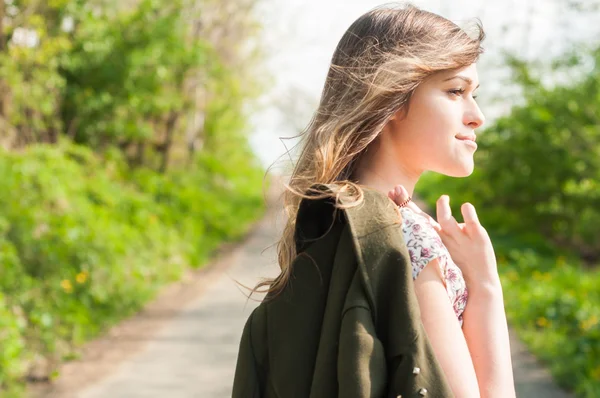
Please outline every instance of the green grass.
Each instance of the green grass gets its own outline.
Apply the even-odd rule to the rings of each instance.
[[[460,204],[469,201],[476,206],[480,220],[490,233],[498,261],[498,269],[502,282],[508,322],[527,346],[549,369],[557,383],[564,388],[575,393],[579,397],[600,397],[600,271],[598,267],[585,266],[577,254],[549,243],[532,225],[518,233],[511,231],[515,214],[506,209],[487,209],[477,207],[478,199],[468,188],[470,182],[460,179],[452,179],[429,173],[419,183],[419,194],[430,208],[435,209],[435,202],[442,193],[450,194],[454,216],[460,221]]]
[[[238,239],[246,233],[249,226],[263,211],[262,183],[263,171],[245,154],[230,155],[225,163],[208,154],[201,154],[189,168],[162,175],[147,169],[129,170],[116,150],[100,157],[84,147],[63,143],[58,146],[34,146],[23,152],[0,152],[0,341],[0,386],[18,391],[33,359],[41,356],[54,365],[77,356],[77,347],[138,310],[155,295],[160,287],[178,279],[187,267],[201,267],[222,242]]]

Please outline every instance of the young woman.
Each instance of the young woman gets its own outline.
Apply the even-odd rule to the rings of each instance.
[[[437,203],[437,221],[430,218],[410,201],[419,177],[428,170],[455,177],[466,177],[473,172],[476,132],[484,123],[484,117],[475,99],[475,91],[479,85],[476,63],[482,51],[481,45],[484,35],[481,25],[475,25],[475,34],[470,34],[445,18],[410,6],[380,7],[361,16],[346,32],[335,51],[318,108],[304,134],[302,150],[284,195],[288,221],[278,246],[279,262],[282,271],[279,277],[264,284],[273,296],[287,285],[295,256],[294,231],[299,203],[314,183],[345,185],[375,189],[387,195],[400,206],[404,238],[410,254],[415,290],[425,330],[455,397],[515,397],[506,318],[494,252],[488,235],[479,222],[474,207],[467,203],[461,207],[464,223],[458,223],[451,213],[448,196],[442,195]]]

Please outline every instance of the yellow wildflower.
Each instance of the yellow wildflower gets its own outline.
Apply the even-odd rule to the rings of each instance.
[[[77,283],[82,284],[86,282],[88,275],[89,275],[87,271],[83,271],[76,275],[76,279]]]
[[[595,326],[598,322],[599,320],[597,316],[596,315],[592,315],[591,317],[579,323],[582,330],[586,331],[590,329]]]
[[[508,279],[511,281],[517,281],[519,278],[519,274],[514,270],[510,270],[507,275],[508,275]]]
[[[549,321],[544,317],[541,317],[537,319],[536,324],[540,327],[547,327],[549,325]]]
[[[70,280],[66,280],[66,279],[62,281],[60,285],[66,293],[71,293],[73,289],[73,287]]]
[[[546,272],[541,274],[541,279],[545,281],[550,281],[552,279],[552,275],[548,272]]]

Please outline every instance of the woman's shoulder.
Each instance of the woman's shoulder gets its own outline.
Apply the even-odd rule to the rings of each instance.
[[[402,221],[403,231],[405,235],[409,235],[412,237],[432,240],[436,244],[443,246],[443,244],[439,235],[432,224],[429,218],[422,214],[420,214],[409,208],[401,208],[400,212],[402,216]]]
[[[402,217],[402,230],[406,245],[407,246],[413,267],[413,277],[416,277],[427,264],[438,257],[444,257],[449,255],[439,235],[427,217],[408,208],[401,208],[400,210]]]

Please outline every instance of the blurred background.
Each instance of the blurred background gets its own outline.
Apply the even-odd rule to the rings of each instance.
[[[81,348],[142,309],[165,288],[213,262],[226,242],[246,242],[257,221],[270,217],[267,189],[280,187],[282,178],[290,173],[297,136],[308,123],[317,104],[334,48],[348,26],[360,15],[383,2],[359,0],[195,0],[0,0],[0,359],[0,396],[26,396],[33,384],[52,384],[61,379],[62,365],[82,359]],[[478,17],[486,30],[485,53],[478,64],[481,86],[478,100],[488,120],[478,140],[475,174],[462,180],[426,173],[415,190],[430,206],[443,192],[452,196],[454,205],[469,201],[475,205],[496,246],[510,327],[551,374],[556,384],[578,397],[600,397],[600,55],[600,0],[424,0],[411,2],[463,25]],[[228,344],[236,346],[247,311],[239,314]],[[269,236],[255,245],[265,247],[277,239],[277,227],[269,224]],[[224,366],[232,376],[233,349]],[[202,326],[212,322],[209,314],[196,319]],[[167,396],[210,396],[198,393]]]

